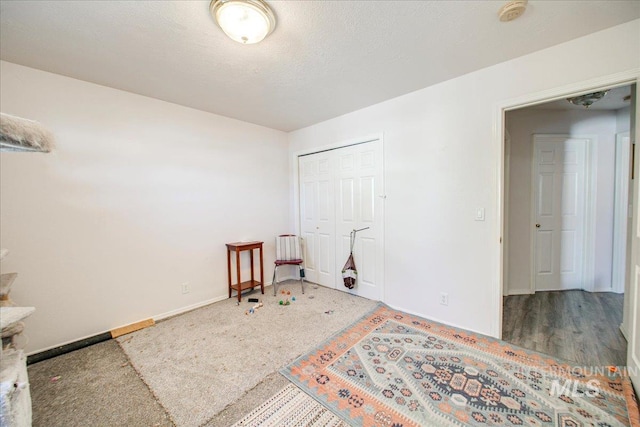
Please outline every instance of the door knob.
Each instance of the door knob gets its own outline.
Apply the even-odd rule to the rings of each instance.
[[[540,228],[541,225],[539,223],[535,225],[536,228]]]

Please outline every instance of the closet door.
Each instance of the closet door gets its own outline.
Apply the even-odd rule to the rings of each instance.
[[[382,186],[382,149],[380,140],[364,143],[299,157],[300,212],[301,232],[306,244],[305,256],[306,276],[309,281],[375,300],[383,300],[384,254],[383,235],[383,208],[384,198]],[[350,290],[343,285],[341,270],[349,255],[351,230],[368,228],[357,233],[353,252],[358,272],[357,286]]]
[[[337,289],[375,300],[383,300],[382,285],[384,256],[383,251],[383,223],[382,152],[379,140],[335,150],[336,160],[336,260],[337,272],[336,277]],[[346,288],[343,283],[341,271],[350,253],[350,234],[352,230],[364,229],[368,229],[357,232],[353,252],[358,274],[356,285],[353,289]]]
[[[304,239],[305,247],[305,271],[307,280],[329,287],[335,288],[335,220],[334,189],[334,165],[335,159],[333,153],[329,151],[299,157],[301,235]]]

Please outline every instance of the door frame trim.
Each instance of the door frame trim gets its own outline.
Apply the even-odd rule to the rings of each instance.
[[[329,151],[370,142],[379,141],[382,160],[381,169],[381,182],[380,186],[382,195],[385,195],[385,163],[384,134],[382,133],[371,134],[361,137],[348,139],[317,147],[302,149],[291,153],[290,162],[290,169],[292,180],[293,204],[290,209],[294,224],[294,228],[297,234],[301,236],[300,187],[299,182],[300,178],[299,171],[299,158],[303,156]],[[386,262],[385,239],[385,203],[382,203],[381,209],[382,213],[381,230],[382,242],[382,255],[383,263],[382,268],[381,297],[383,302],[387,301],[386,278],[385,266]]]
[[[582,94],[596,91],[608,88],[633,84],[640,84],[640,69],[635,68],[630,70],[581,81],[536,92],[530,93],[517,97],[503,100],[494,104],[493,113],[493,149],[495,154],[496,186],[496,217],[495,228],[497,232],[493,248],[495,264],[492,270],[494,278],[491,293],[491,311],[490,334],[498,338],[502,337],[503,296],[505,281],[503,270],[507,254],[505,254],[503,242],[505,238],[505,202],[507,195],[505,195],[505,145],[504,141],[505,129],[505,112]],[[639,204],[634,200],[634,211]]]
[[[583,231],[582,273],[582,281],[585,285],[582,289],[590,292],[594,291],[595,273],[594,266],[595,256],[595,234],[596,230],[595,215],[595,201],[593,196],[596,180],[595,155],[597,143],[597,136],[587,135],[553,134],[533,134],[531,142],[531,185],[530,192],[531,198],[530,215],[530,281],[529,286],[531,295],[536,292],[536,275],[535,271],[536,259],[536,232],[534,228],[536,212],[536,176],[535,153],[535,139],[543,140],[547,138],[558,138],[586,140],[584,168],[585,180],[584,188]]]
[[[640,162],[635,161],[633,165],[634,177],[632,196],[633,207],[632,212],[632,222],[630,235],[632,239],[630,261],[633,275],[626,280],[625,287],[625,293],[623,319],[623,327],[628,338],[627,364],[631,381],[636,390],[640,387],[640,360],[636,352],[640,335],[638,324],[638,312],[640,308],[638,280],[639,274],[638,268],[640,256],[640,211],[639,207],[640,175]],[[640,107],[638,103],[640,96],[640,85],[636,81],[635,94],[632,93],[632,103],[635,109],[634,113],[631,117],[631,124],[630,131],[633,155],[636,159],[640,158],[638,147],[638,138],[640,127]]]
[[[630,131],[617,132],[615,142],[616,150],[615,155],[614,208],[612,274],[611,291],[618,293],[624,293],[625,283],[627,279],[627,260],[630,255],[627,250],[628,236],[629,209],[628,207],[629,201],[628,197],[630,186],[631,135]],[[621,149],[626,137],[628,147],[623,150]],[[626,236],[622,240],[621,236]]]

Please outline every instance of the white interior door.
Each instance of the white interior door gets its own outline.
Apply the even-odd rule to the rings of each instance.
[[[579,289],[584,287],[583,276],[585,209],[586,189],[586,156],[588,139],[582,139],[558,136],[534,135],[534,141],[533,212],[534,272],[534,285],[536,291]]]
[[[382,217],[383,202],[382,181],[382,157],[379,140],[335,150],[337,171],[336,178],[337,189],[336,214],[336,260],[338,289],[374,300],[382,300],[383,250],[382,240],[383,236]],[[352,290],[343,285],[341,271],[350,253],[350,234],[352,230],[365,229],[357,233],[353,251],[355,263],[358,273],[357,284]]]
[[[329,151],[300,157],[299,158],[301,235],[304,239],[305,253],[305,271],[307,280],[329,287],[335,287],[335,218],[333,156]]]
[[[305,255],[306,276],[309,281],[375,300],[383,300],[384,254],[383,233],[382,149],[380,140],[368,142],[299,157],[300,210],[301,232],[307,247]],[[357,233],[354,249],[354,255],[358,276],[355,288],[350,290],[343,285],[341,270],[349,255],[350,231],[361,228],[369,228]]]
[[[637,106],[637,101],[640,94],[640,86],[636,82],[635,89],[632,93],[631,109],[632,113],[631,127],[632,131],[631,139],[635,153],[633,189],[634,196],[632,197],[633,211],[632,243],[630,284],[629,295],[625,295],[629,300],[630,321],[628,333],[629,338],[627,349],[627,366],[629,374],[636,390],[640,390],[640,269],[640,217],[639,212],[640,190],[639,180],[640,166],[640,152],[637,141],[638,129],[640,125],[640,110]]]

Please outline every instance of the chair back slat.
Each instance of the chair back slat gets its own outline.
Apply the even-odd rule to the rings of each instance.
[[[300,237],[293,235],[284,235],[276,237],[276,259],[281,261],[302,260],[302,253],[300,245]]]

